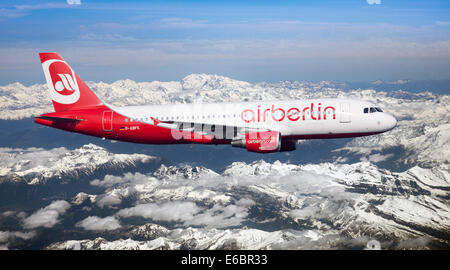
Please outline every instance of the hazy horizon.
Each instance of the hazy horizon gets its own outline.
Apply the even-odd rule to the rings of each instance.
[[[181,1],[133,1],[124,3],[119,1],[51,1],[38,3],[28,0],[15,1],[3,1],[0,5],[0,80],[2,84],[16,82],[29,84],[44,82],[38,52],[57,51],[85,81],[113,81],[127,78],[137,81],[170,81],[179,80],[187,75],[200,73],[215,74],[249,82],[302,81],[315,81],[330,80],[354,82],[375,81],[450,79],[450,3],[443,1],[368,1],[364,0],[332,1],[286,1],[281,4],[268,1],[192,1],[188,3]]]

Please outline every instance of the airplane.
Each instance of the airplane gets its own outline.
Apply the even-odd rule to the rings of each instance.
[[[234,147],[246,148],[249,152],[264,153],[291,151],[296,150],[296,141],[302,139],[324,139],[357,137],[378,134],[391,130],[398,124],[396,118],[370,102],[349,99],[323,98],[306,100],[259,101],[231,103],[205,103],[154,105],[117,107],[101,101],[64,60],[55,52],[39,53],[55,112],[47,113],[35,117],[35,123],[63,130],[112,140],[146,144],[184,144],[188,143],[209,144],[228,144]]]

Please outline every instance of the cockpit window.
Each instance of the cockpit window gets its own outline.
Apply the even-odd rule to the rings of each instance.
[[[371,113],[380,112],[384,112],[380,109],[382,108],[376,107],[372,107],[368,108],[364,108],[363,111],[365,113]]]

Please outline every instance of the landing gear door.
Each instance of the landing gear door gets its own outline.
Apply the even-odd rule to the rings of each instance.
[[[103,131],[113,131],[113,124],[112,126],[113,120],[113,112],[111,111],[104,111],[103,114],[102,123]]]
[[[349,103],[341,103],[340,106],[340,122],[343,123],[347,123],[351,122],[350,105]]]

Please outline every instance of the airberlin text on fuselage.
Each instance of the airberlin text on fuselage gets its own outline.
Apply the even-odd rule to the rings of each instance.
[[[269,116],[273,121],[280,122],[286,119],[293,121],[306,120],[307,115],[309,115],[311,120],[327,120],[327,112],[329,118],[332,113],[332,119],[336,119],[336,112],[334,106],[323,106],[319,102],[316,107],[314,102],[309,106],[302,108],[297,107],[293,107],[286,109],[282,108],[278,108],[273,105],[267,108],[261,108],[261,105],[257,105],[256,110],[252,109],[247,109],[243,110],[240,116],[242,120],[246,123],[263,122],[270,121]],[[318,110],[313,110],[315,106]],[[270,116],[267,114],[270,113]]]

